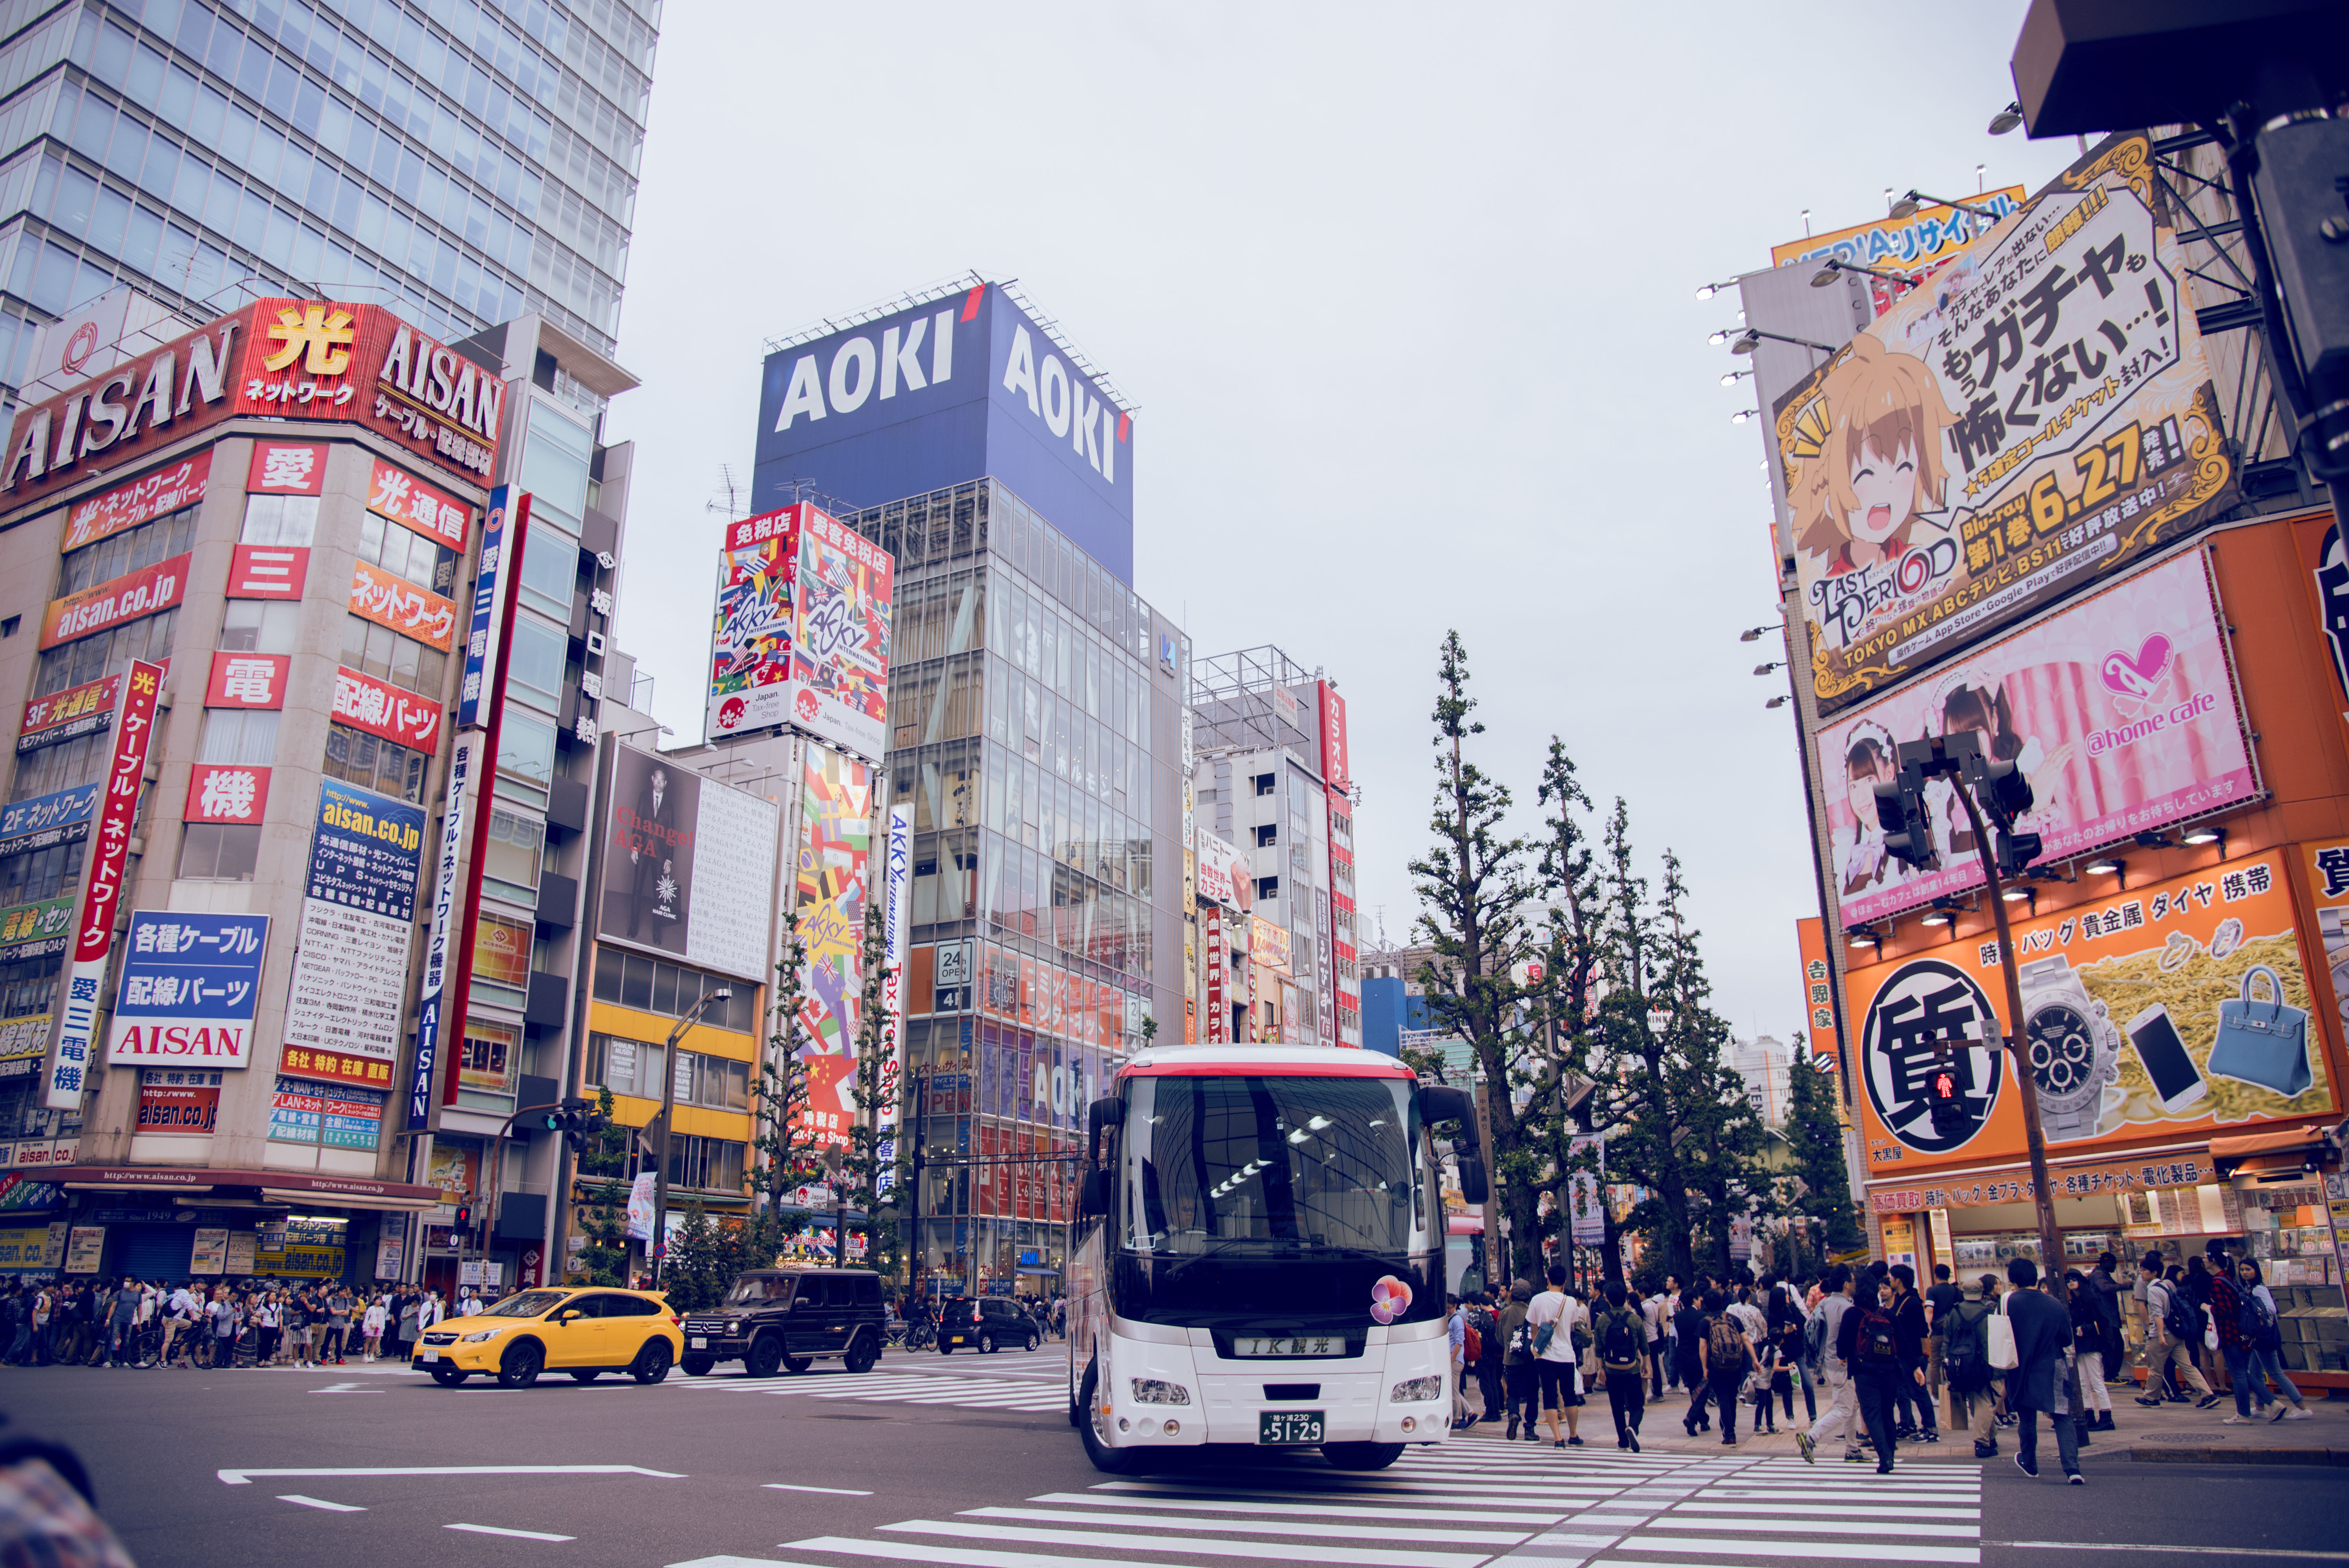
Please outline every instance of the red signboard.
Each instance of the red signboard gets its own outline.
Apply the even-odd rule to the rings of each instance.
[[[192,769],[183,814],[186,821],[255,825],[264,820],[268,795],[271,769],[266,767],[231,765],[198,765]]]
[[[1320,769],[1325,781],[1333,790],[1350,794],[1351,785],[1349,759],[1345,702],[1330,682],[1315,682],[1319,710]]]
[[[120,686],[120,676],[109,676],[96,681],[28,701],[23,711],[16,749],[21,753],[97,732],[109,725]]]
[[[1206,950],[1206,1044],[1226,1044],[1229,1016],[1226,1004],[1226,954],[1221,906],[1210,904],[1204,913],[1203,929]]]
[[[184,553],[50,603],[45,613],[42,650],[178,606],[184,594],[191,556]]]
[[[205,707],[227,707],[276,709],[284,707],[291,655],[237,652],[215,652],[212,659],[204,703]]]
[[[403,746],[429,751],[436,748],[444,712],[435,701],[386,684],[359,672],[338,666],[332,707],[333,718]]]
[[[349,421],[373,430],[471,482],[486,483],[492,473],[503,407],[503,377],[420,333],[378,306],[280,298],[261,301],[129,359],[106,374],[19,411],[0,455],[0,510],[31,505],[83,480],[94,459],[119,466],[233,415],[264,415],[300,420]]]
[[[109,771],[99,806],[75,954],[76,964],[102,963],[108,956],[121,891],[123,868],[133,832],[140,789],[150,749],[162,666],[136,660],[129,665],[122,709],[111,748]]]
[[[270,598],[300,599],[306,576],[308,548],[240,544],[233,547],[232,565],[226,596],[232,598]]]
[[[323,443],[258,440],[254,441],[246,485],[247,492],[316,496],[323,493],[323,482],[328,448]]]
[[[374,463],[367,509],[457,550],[464,547],[471,511],[465,502],[419,480],[378,459]]]
[[[360,562],[355,565],[348,602],[350,611],[399,634],[418,639],[445,652],[451,647],[458,610],[453,603],[380,569]]]
[[[219,1087],[144,1083],[140,1088],[136,1130],[140,1133],[209,1134],[214,1132],[220,1092]]]
[[[206,490],[212,452],[209,448],[73,505],[60,552],[71,552],[171,511],[201,502]]]
[[[394,1063],[388,1061],[290,1045],[282,1051],[280,1071],[308,1078],[357,1084],[388,1089],[394,1082]]]

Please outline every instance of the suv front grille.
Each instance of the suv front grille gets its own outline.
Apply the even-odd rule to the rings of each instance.
[[[450,1345],[456,1343],[458,1336],[454,1333],[429,1333],[422,1336],[421,1344],[438,1346]]]

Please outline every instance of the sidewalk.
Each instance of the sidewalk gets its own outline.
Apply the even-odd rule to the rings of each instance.
[[[2109,1389],[2116,1430],[2094,1434],[2092,1451],[2120,1451],[2141,1462],[2349,1464],[2349,1401],[2327,1400],[2313,1391],[2308,1398],[2314,1420],[2236,1426],[2221,1424],[2235,1410],[2230,1396],[2206,1411],[2171,1402],[2152,1409],[2137,1404],[2134,1387]],[[1793,1432],[1808,1426],[1800,1392],[1796,1392],[1795,1421],[1785,1419],[1783,1401],[1777,1406],[1778,1432],[1757,1435],[1751,1430],[1754,1409],[1749,1405],[1740,1407],[1741,1429],[1734,1447],[1722,1444],[1719,1426],[1691,1439],[1682,1428],[1689,1402],[1684,1390],[1668,1389],[1663,1400],[1648,1404],[1640,1434],[1643,1451],[1698,1457],[1730,1453],[1744,1458],[1799,1457]],[[1970,1439],[1944,1432],[1939,1443],[1903,1443],[1899,1449],[1899,1461],[1951,1460],[1975,1461]],[[1612,1449],[1616,1442],[1611,1415],[1603,1391],[1595,1393],[1581,1411],[1580,1433],[1586,1447]],[[1454,1440],[1503,1442],[1504,1421],[1478,1422]],[[1823,1467],[1840,1464],[1843,1439],[1839,1433],[1821,1445],[1817,1460]],[[2016,1452],[2014,1430],[2001,1428],[1997,1434],[2002,1456]],[[2043,1449],[2053,1442],[2043,1430]]]

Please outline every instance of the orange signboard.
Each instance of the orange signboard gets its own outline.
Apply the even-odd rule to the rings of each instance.
[[[419,640],[445,652],[451,647],[458,610],[452,602],[415,585],[381,568],[356,562],[348,601],[349,611],[396,632]]]
[[[1840,1045],[1832,996],[1832,980],[1823,922],[1819,917],[1800,917],[1796,922],[1804,994],[1806,1041],[1813,1057],[1825,1066],[1839,1059]]]
[[[2293,862],[2309,850],[2291,845],[2216,863],[2166,882],[2109,891],[2103,899],[2014,925],[2029,1057],[2050,1156],[2114,1158],[2142,1141],[2336,1111],[2340,1064],[2313,1008],[2290,882]],[[2025,1133],[2013,1058],[1998,1043],[2008,1024],[1997,943],[1982,934],[1848,974],[1866,1167],[1872,1181],[1951,1164],[1976,1165],[2024,1157]],[[1957,1076],[1964,1115],[1937,1128],[1926,1093],[1927,1076],[1946,1068]]]

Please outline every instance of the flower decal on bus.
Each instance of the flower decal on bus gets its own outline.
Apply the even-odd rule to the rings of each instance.
[[[1392,1275],[1385,1275],[1371,1286],[1371,1315],[1380,1324],[1390,1324],[1408,1309],[1413,1299],[1413,1293],[1409,1284]]]

